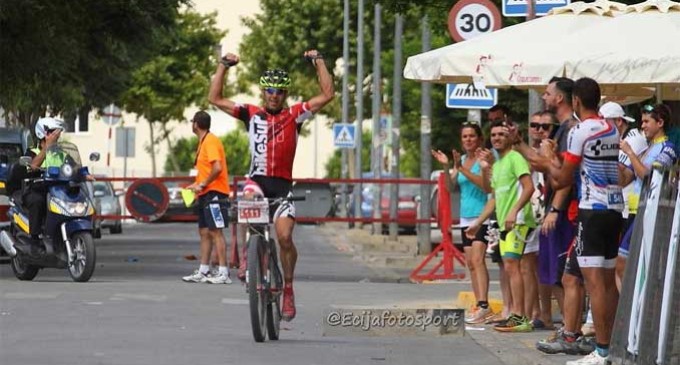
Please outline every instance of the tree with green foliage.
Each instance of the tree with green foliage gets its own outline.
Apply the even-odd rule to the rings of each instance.
[[[228,170],[230,176],[242,176],[248,173],[250,163],[249,142],[248,137],[242,128],[240,127],[219,138],[224,146],[227,162]],[[184,174],[188,174],[189,170],[193,168],[195,158],[198,145],[198,140],[196,136],[186,138],[181,138],[176,141],[172,147],[171,154],[174,155],[179,167],[178,172],[174,167],[169,157],[165,161],[164,169],[166,174],[170,174],[177,172]]]
[[[207,107],[206,97],[211,75],[217,62],[215,47],[226,33],[216,28],[216,13],[202,15],[192,11],[179,13],[174,30],[166,35],[163,44],[157,55],[134,72],[132,78],[132,86],[123,94],[122,101],[124,109],[145,118],[150,125],[150,136],[148,148],[152,159],[152,170],[155,177],[155,145],[163,141],[167,143],[169,151],[172,151],[171,129],[166,126],[169,121],[184,121],[184,111],[191,106]],[[180,172],[180,166],[172,152],[169,156],[173,172]],[[156,126],[160,127],[160,136],[154,136],[154,130]]]
[[[255,83],[261,70],[272,67],[281,67],[289,70],[293,78],[293,85],[289,92],[293,99],[305,99],[316,93],[316,80],[300,56],[306,48],[315,47],[324,53],[329,65],[342,56],[342,16],[342,3],[335,0],[291,0],[286,2],[286,7],[281,7],[280,2],[273,0],[261,0],[262,13],[252,18],[245,19],[244,23],[252,32],[244,38],[240,48],[241,59],[248,69],[239,75],[243,82]],[[387,78],[382,91],[385,102],[381,108],[383,112],[391,110],[393,60],[394,10],[402,10],[405,17],[403,42],[404,64],[407,57],[421,53],[421,33],[420,20],[425,12],[429,16],[432,33],[432,49],[452,43],[446,28],[447,10],[453,5],[450,1],[446,5],[443,1],[408,2],[394,3],[385,0],[381,33],[382,45],[381,66],[383,78]],[[420,105],[421,85],[417,82],[405,80],[402,85],[401,159],[400,169],[403,176],[420,176]],[[432,120],[432,147],[448,151],[459,146],[459,127],[467,118],[466,111],[445,108],[445,85],[434,85],[432,92],[433,115]],[[350,20],[350,100],[355,101],[356,39],[357,3],[351,1]],[[364,66],[366,74],[370,75],[372,62],[373,14],[371,2],[366,2],[364,28],[365,47]],[[340,97],[325,111],[332,121],[340,120]],[[371,116],[371,90],[364,93],[364,116]],[[327,175],[335,176],[334,167],[338,163],[329,161]],[[341,76],[336,77],[336,90],[340,91]],[[526,95],[523,91],[506,93],[513,99],[515,94]],[[350,108],[350,120],[354,119],[355,109]],[[501,101],[506,101],[502,94]]]
[[[29,127],[38,117],[47,114],[86,115],[92,107],[102,107],[117,99],[130,84],[132,71],[154,56],[166,34],[176,26],[177,8],[188,0],[163,0],[143,1],[129,0],[107,1],[59,0],[46,1],[36,0],[2,1],[0,5],[0,86],[0,102],[10,123]]]

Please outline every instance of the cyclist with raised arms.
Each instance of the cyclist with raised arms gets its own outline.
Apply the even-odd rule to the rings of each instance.
[[[251,161],[248,178],[243,192],[247,196],[259,195],[269,198],[285,197],[290,193],[292,184],[292,172],[298,136],[304,122],[317,112],[334,98],[333,82],[321,54],[314,49],[304,52],[304,57],[311,61],[316,70],[321,92],[307,101],[287,106],[285,104],[291,82],[287,72],[279,69],[266,70],[260,77],[259,84],[262,91],[263,106],[240,104],[223,97],[223,88],[224,78],[229,68],[239,63],[239,56],[229,53],[222,58],[212,79],[209,92],[209,102],[230,115],[244,122],[248,132]],[[286,202],[272,209],[274,224],[281,251],[280,255],[284,278],[282,320],[291,321],[296,315],[293,288],[294,271],[297,258],[297,251],[292,239],[292,235],[295,222],[295,208],[292,203]],[[242,257],[238,274],[241,279],[245,279],[245,258]]]

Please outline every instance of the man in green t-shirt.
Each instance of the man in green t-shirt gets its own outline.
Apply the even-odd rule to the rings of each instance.
[[[495,326],[496,330],[503,332],[528,332],[533,329],[524,309],[524,285],[520,267],[520,262],[525,246],[526,239],[531,230],[535,228],[536,224],[529,201],[534,191],[534,186],[532,181],[528,162],[523,158],[521,154],[513,150],[511,142],[508,138],[506,122],[497,122],[491,125],[490,135],[491,143],[498,154],[498,158],[490,168],[483,169],[483,176],[486,184],[490,184],[492,195],[479,218],[466,231],[466,235],[474,235],[484,221],[495,211],[501,234],[499,245],[505,271],[509,279],[512,296],[511,314],[505,321]]]

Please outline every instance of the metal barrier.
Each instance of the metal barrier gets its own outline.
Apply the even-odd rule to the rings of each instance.
[[[452,223],[450,193],[448,187],[449,174],[441,173],[438,179],[438,221],[442,236],[442,242],[410,273],[410,280],[414,282],[422,282],[428,280],[463,279],[465,276],[465,271],[459,273],[455,273],[455,261],[458,261],[462,267],[465,267],[465,260],[464,256],[453,244],[451,229]],[[425,274],[421,274],[423,269],[442,252],[442,256],[439,262]],[[443,274],[437,272],[443,268]]]
[[[361,186],[368,184],[380,185],[389,184],[424,184],[433,185],[438,182],[429,180],[405,178],[397,179],[393,178],[370,179],[294,179],[293,191],[295,195],[303,195],[311,196],[311,191],[316,186],[328,187],[328,197],[309,197],[307,202],[296,202],[296,222],[303,223],[338,222],[359,223],[396,223],[415,227],[417,224],[437,222],[431,217],[419,217],[415,214],[420,210],[414,200],[411,216],[392,219],[381,211],[380,218],[367,217],[339,216],[337,210],[352,214],[355,209],[338,208],[332,187],[334,185],[345,187]],[[112,220],[133,219],[143,222],[168,221],[173,222],[191,222],[197,220],[197,216],[190,211],[180,214],[166,214],[169,203],[168,193],[164,183],[169,182],[185,182],[188,186],[195,178],[186,176],[184,177],[137,178],[99,178],[97,180],[115,182],[132,182],[125,194],[125,204],[130,214],[126,215],[97,215],[95,219],[108,219]],[[305,205],[314,205],[329,203],[332,208],[327,212],[314,215],[304,215]],[[247,178],[240,176],[234,176],[231,189],[235,197],[239,194],[239,185]],[[238,249],[236,244],[231,245],[230,266],[234,267],[238,265]],[[240,242],[237,238],[239,234],[237,224],[232,224],[232,242]],[[444,265],[447,279],[452,271],[452,265]],[[448,215],[449,223],[444,227],[451,227],[450,205]],[[446,229],[446,234],[450,243],[450,231]],[[442,244],[440,250],[453,245]],[[344,191],[335,191],[336,196]],[[446,192],[448,203],[448,190],[445,186]],[[420,197],[425,200],[431,197]],[[298,187],[301,191],[295,192]],[[457,254],[463,256],[456,250]]]
[[[97,180],[115,182],[134,182],[126,191],[126,205],[129,209],[131,199],[136,198],[154,207],[158,206],[158,211],[165,211],[161,205],[167,204],[161,196],[150,196],[156,191],[150,191],[148,196],[137,187],[145,183],[154,186],[167,182],[184,182],[188,185],[195,178],[186,176],[181,177],[137,178],[128,178],[102,177]],[[414,224],[434,222],[433,218],[398,218],[392,219],[388,217],[380,218],[339,216],[334,211],[327,214],[314,216],[297,215],[296,221],[303,223],[338,222],[373,223],[410,223]],[[435,185],[435,181],[408,178],[396,179],[294,179],[294,188],[306,184],[346,185],[361,184],[421,184]],[[146,222],[159,220],[164,215],[155,210],[152,214],[143,214],[143,212],[136,212],[139,214],[97,216],[97,218],[108,219],[135,219]],[[180,214],[162,219],[169,221],[196,221],[197,216],[193,214]],[[246,179],[241,176],[234,176],[232,182],[232,191],[239,192],[239,183]],[[161,191],[157,195],[163,195],[166,193]],[[303,201],[295,205],[305,205]],[[333,207],[336,208],[336,203],[332,202]],[[332,192],[329,198],[333,199]]]
[[[677,165],[674,169],[654,170],[650,178],[646,179],[631,240],[630,254],[628,259],[614,325],[609,359],[612,363],[624,365],[633,364],[637,365],[660,364],[667,365],[680,364],[680,270],[677,270],[678,250],[680,242],[680,169]]]

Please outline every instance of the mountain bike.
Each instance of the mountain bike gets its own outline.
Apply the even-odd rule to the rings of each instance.
[[[269,211],[270,207],[286,202],[299,201],[305,200],[305,197],[298,197],[290,196],[271,200],[264,198],[259,198],[255,200],[239,200],[237,208],[238,223],[246,225],[247,229],[246,234],[246,288],[249,299],[250,315],[253,337],[256,342],[264,342],[266,333],[270,340],[279,340],[281,314],[281,297],[283,289],[283,277],[279,266],[275,240],[270,235],[271,221]]]

